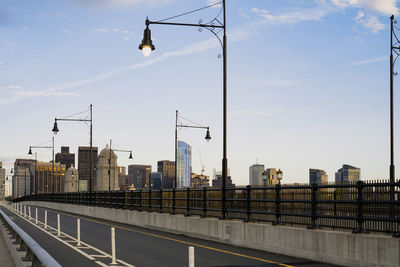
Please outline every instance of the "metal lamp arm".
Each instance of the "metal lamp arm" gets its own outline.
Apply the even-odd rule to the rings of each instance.
[[[116,149],[112,149],[112,151],[121,152],[125,152],[132,153],[132,151],[130,150],[124,150]]]
[[[196,126],[186,125],[178,124],[175,126],[183,128],[192,128],[205,129],[209,129],[209,127],[201,126]]]
[[[48,146],[30,146],[30,148],[44,148],[51,149],[54,147],[50,146],[52,147]]]
[[[58,121],[74,121],[85,122],[89,122],[92,120],[88,119],[59,119],[55,118],[56,123]]]

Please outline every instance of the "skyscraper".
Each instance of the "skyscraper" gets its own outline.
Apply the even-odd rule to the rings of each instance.
[[[314,169],[309,169],[309,181],[310,185],[315,184],[313,183],[320,184],[327,184],[328,182],[328,176],[324,170]]]
[[[148,188],[149,186],[150,178],[150,174],[152,169],[152,165],[129,165],[128,168],[128,185],[130,186],[133,184],[136,189]]]
[[[66,165],[66,169],[68,169],[72,166],[75,166],[75,154],[69,152],[69,147],[62,146],[61,149],[61,153],[57,153],[55,156],[55,161],[56,163],[60,163]]]
[[[254,186],[261,186],[263,185],[263,181],[262,176],[264,169],[264,165],[258,164],[253,164],[253,165],[249,167],[249,185]]]
[[[86,180],[88,184],[87,189],[88,191],[89,189],[90,167],[90,147],[79,147],[78,150],[78,167],[79,179],[82,180]],[[97,164],[98,148],[96,147],[92,147],[92,153],[91,157],[92,161],[92,190],[94,190],[96,186],[96,171],[95,169]]]
[[[150,188],[155,189],[161,189],[162,183],[162,173],[160,172],[151,172],[150,177]]]
[[[337,170],[339,171],[335,173],[335,183],[339,183],[337,184],[343,183],[354,182],[360,180],[360,169],[350,165],[344,164],[341,169]]]
[[[172,188],[174,187],[175,179],[175,162],[173,161],[164,160],[162,161],[158,161],[157,164],[157,171],[162,173],[162,188]]]
[[[2,162],[0,162],[0,201],[4,200],[5,198],[5,181],[6,171],[3,167],[2,169]]]
[[[183,188],[190,187],[191,185],[192,160],[191,146],[185,142],[183,141],[178,141],[177,154],[177,188]]]

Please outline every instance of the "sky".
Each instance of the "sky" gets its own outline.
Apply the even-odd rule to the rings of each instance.
[[[217,56],[222,52],[219,42],[210,32],[188,27],[150,25],[155,51],[146,59],[138,48],[143,36],[146,16],[156,21],[219,2],[212,0],[10,0],[2,0],[0,11],[0,115],[1,120],[0,159],[9,174],[15,158],[26,158],[29,146],[51,145],[53,120],[85,111],[93,103],[93,143],[101,150],[112,139],[113,148],[132,150],[134,158],[128,161],[128,154],[117,152],[119,165],[150,164],[156,172],[158,160],[174,160],[175,111],[196,124],[210,127],[211,142],[204,141],[205,131],[197,129],[179,129],[178,138],[192,145],[192,171],[200,173],[202,160],[207,175],[212,175],[212,169],[221,170],[222,154],[222,58]],[[399,15],[399,3],[394,0],[226,0],[228,115],[228,166],[234,183],[245,186],[249,180],[249,166],[256,163],[264,164],[266,168],[280,168],[283,172],[283,183],[308,182],[309,167],[326,170],[329,181],[334,181],[334,173],[345,163],[361,168],[361,179],[388,179],[390,159],[389,118],[389,85],[390,15]],[[55,138],[56,154],[64,145],[77,155],[77,147],[90,145],[88,124],[59,121],[59,134]],[[187,23],[209,22],[221,12],[219,5],[168,21]],[[399,135],[400,131],[399,78],[395,78],[395,166],[400,166]],[[51,161],[51,149],[36,149],[38,160]],[[72,118],[88,118],[88,112],[84,112]]]

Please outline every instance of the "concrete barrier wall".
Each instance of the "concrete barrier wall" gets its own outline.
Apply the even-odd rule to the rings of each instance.
[[[322,230],[311,230],[303,228],[284,226],[274,226],[270,224],[252,223],[245,223],[233,220],[220,220],[213,218],[200,218],[196,216],[185,217],[181,215],[172,215],[164,213],[131,211],[118,209],[45,202],[32,202],[22,203],[26,205],[32,205],[84,215],[117,222],[174,233],[182,234],[193,237],[216,241],[229,244],[288,255],[329,263],[346,266],[384,266],[391,267],[400,266],[400,239],[385,235],[375,234],[353,234],[349,232]]]

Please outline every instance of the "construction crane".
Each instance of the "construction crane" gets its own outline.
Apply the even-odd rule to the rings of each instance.
[[[200,160],[201,166],[201,174],[203,177],[205,169],[205,165],[203,164],[200,150],[199,151]]]

